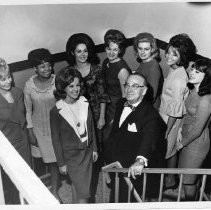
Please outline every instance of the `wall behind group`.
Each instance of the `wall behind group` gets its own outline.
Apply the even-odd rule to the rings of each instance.
[[[119,29],[125,34],[127,38],[133,37],[138,33],[146,31],[152,33],[158,39],[168,42],[170,37],[178,33],[187,33],[192,38],[198,49],[198,53],[206,57],[211,57],[211,45],[209,45],[211,30],[211,3],[166,2],[160,3],[150,2],[152,3],[117,3],[67,4],[51,4],[29,5],[0,5],[0,32],[1,36],[0,41],[0,57],[3,57],[9,63],[21,61],[27,59],[27,55],[30,50],[41,47],[48,48],[53,54],[65,51],[66,42],[71,34],[79,32],[84,32],[90,35],[97,45],[103,43],[103,37],[106,31],[111,28]],[[27,70],[15,73],[16,85],[22,87],[25,81],[30,75],[34,73],[32,70]],[[126,59],[133,70],[137,66],[132,48],[128,48]],[[66,64],[62,63],[56,64],[56,69]],[[104,53],[99,57],[104,58]]]
[[[170,37],[178,33],[188,33],[195,43],[198,49],[198,53],[209,58],[211,54],[211,45],[209,45],[211,30],[211,3],[205,3],[171,2],[155,3],[117,3],[67,4],[56,4],[26,5],[0,5],[0,57],[4,58],[10,63],[27,59],[27,55],[29,51],[35,48],[44,47],[49,49],[52,53],[56,53],[65,51],[66,41],[71,34],[78,32],[84,32],[89,34],[94,40],[97,45],[103,43],[103,37],[107,29],[114,28],[121,30],[129,38],[135,36],[137,33],[147,31],[153,33],[155,37],[164,41],[168,42]]]

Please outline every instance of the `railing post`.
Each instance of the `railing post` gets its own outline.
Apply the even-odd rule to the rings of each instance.
[[[119,177],[117,171],[115,174],[115,203],[118,203],[119,201]]]
[[[164,178],[164,174],[162,172],[160,179],[160,184],[159,195],[158,202],[161,202],[162,201],[163,189]]]
[[[5,201],[3,187],[2,176],[1,172],[2,168],[0,165],[0,205],[6,204],[5,203]]]
[[[183,182],[183,174],[180,174],[180,179],[179,186],[178,195],[177,202],[179,202],[181,198],[182,182]]]
[[[132,184],[132,182],[130,182],[128,186],[128,203],[130,203],[131,199],[131,193],[133,189],[134,191]]]
[[[202,201],[203,195],[203,194],[205,187],[207,175],[203,175],[202,184],[200,190],[200,196],[199,201]]]
[[[103,203],[107,202],[105,200],[106,184],[106,174],[105,173],[107,172],[102,171],[103,185],[103,191],[102,193]]]
[[[146,189],[147,175],[146,173],[142,174],[144,175],[143,180],[143,185],[142,198],[142,202],[145,202]]]

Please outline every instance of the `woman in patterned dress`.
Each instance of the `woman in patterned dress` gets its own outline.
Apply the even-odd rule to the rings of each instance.
[[[43,162],[48,164],[50,168],[51,178],[51,184],[52,186],[51,191],[57,199],[61,202],[61,200],[58,194],[59,178],[59,172],[54,151],[52,144],[50,125],[50,121],[49,114],[51,109],[55,104],[56,101],[54,97],[53,92],[55,89],[55,75],[53,74],[52,61],[52,56],[48,49],[41,48],[30,51],[28,55],[28,60],[36,73],[30,78],[26,82],[24,89],[26,111],[27,127],[29,131],[29,136],[31,140],[32,144],[38,146],[40,151]]]
[[[98,143],[101,143],[101,131],[105,124],[105,111],[106,105],[109,101],[109,98],[105,91],[105,84],[103,79],[102,70],[98,63],[99,63],[99,59],[95,51],[95,45],[92,39],[87,34],[81,33],[78,33],[71,35],[67,42],[66,47],[66,51],[69,65],[77,69],[82,75],[83,88],[80,93],[85,96],[88,100],[92,110],[96,129],[97,133],[97,137]]]

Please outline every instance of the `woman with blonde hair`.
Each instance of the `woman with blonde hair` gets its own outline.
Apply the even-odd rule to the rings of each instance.
[[[141,63],[140,64],[138,68],[137,67],[136,72],[140,73],[145,76],[147,80],[149,85],[148,88],[148,95],[144,98],[148,97],[148,98],[152,103],[157,110],[159,110],[158,109],[160,105],[160,97],[162,90],[163,82],[164,80],[162,70],[159,64],[160,59],[160,53],[156,43],[156,40],[152,34],[145,32],[143,33],[139,33],[134,39],[134,49],[136,53],[137,59],[137,61]]]
[[[12,87],[12,79],[9,67],[4,59],[0,58],[0,128],[1,132],[5,135],[8,140],[17,151],[28,164],[31,165],[30,146],[29,148],[28,135],[26,125],[25,108],[24,103],[24,99],[22,90],[16,87]],[[19,196],[19,192],[6,173],[2,169],[3,188],[4,186],[5,202],[7,204],[20,204]]]

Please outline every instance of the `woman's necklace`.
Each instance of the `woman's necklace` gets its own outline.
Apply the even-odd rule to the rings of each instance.
[[[37,77],[34,78],[34,83],[37,87],[38,88],[41,90],[44,90],[50,87],[52,83],[53,77],[51,76],[50,78],[46,79],[44,79],[44,80]]]

